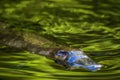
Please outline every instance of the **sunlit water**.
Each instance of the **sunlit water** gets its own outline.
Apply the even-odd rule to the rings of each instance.
[[[0,51],[0,80],[120,80],[120,25],[120,9],[119,4],[120,6],[120,1],[118,0],[29,0],[22,0],[18,1],[16,0],[12,2],[8,0],[1,0],[0,7],[0,13],[2,17],[6,19],[7,24],[11,25],[11,29],[13,27],[18,31],[22,31],[23,30],[28,31],[32,31],[40,33],[44,37],[48,39],[51,39],[52,42],[55,42],[62,45],[66,44],[67,46],[75,48],[79,48],[86,52],[93,60],[103,65],[102,69],[101,70],[96,72],[92,72],[82,69],[75,70],[71,71],[69,71],[62,67],[58,65],[53,61],[46,58],[42,56],[37,55],[28,53],[29,52],[14,49],[6,47],[2,48],[1,46]]]

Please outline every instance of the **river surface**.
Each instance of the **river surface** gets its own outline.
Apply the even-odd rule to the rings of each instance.
[[[69,71],[62,67],[58,65],[53,61],[46,58],[42,56],[31,54],[29,52],[3,46],[0,46],[0,80],[120,80],[120,1],[118,0],[24,0],[16,1],[18,0],[13,1],[5,0],[1,0],[0,3],[0,17],[4,18],[7,25],[8,26],[10,26],[9,29],[12,28],[17,31],[25,31],[29,32],[33,31],[36,32],[49,40],[58,44],[65,45],[69,47],[82,49],[88,55],[96,62],[97,62],[103,65],[103,66],[100,71],[95,72],[91,72],[83,69],[79,69],[71,71]]]

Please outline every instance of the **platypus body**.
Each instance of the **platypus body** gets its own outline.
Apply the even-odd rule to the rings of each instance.
[[[13,30],[7,30],[7,29],[2,27],[1,25],[0,28],[1,26],[0,35],[0,44],[7,45],[5,46],[13,47],[25,50],[31,52],[29,53],[33,53],[45,56],[53,60],[58,64],[63,66],[67,69],[70,70],[79,68],[83,68],[93,71],[101,70],[99,69],[103,66],[101,65],[96,63],[90,58],[82,51],[77,49],[75,50],[74,48],[74,50],[70,48],[63,46],[59,45],[59,46],[55,43],[46,39],[35,33],[21,32],[22,33],[18,32],[17,32]]]

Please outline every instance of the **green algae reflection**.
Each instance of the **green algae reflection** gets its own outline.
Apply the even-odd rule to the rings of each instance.
[[[120,57],[120,52],[119,54],[120,48],[120,1],[118,0],[18,0],[11,1],[9,0],[1,0],[0,3],[0,21],[4,21],[6,24],[8,29],[16,30],[16,31],[20,32],[24,31],[29,33],[34,32],[41,35],[41,36],[58,44],[65,45],[69,47],[78,48],[79,48],[83,50],[92,58],[99,63],[103,64],[104,66],[101,71],[95,72],[90,72],[86,70],[83,69],[71,71],[68,71],[64,68],[54,63],[54,61],[48,59],[42,56],[40,56],[23,51],[6,47],[0,47],[0,80],[114,80],[119,80],[120,78]]]

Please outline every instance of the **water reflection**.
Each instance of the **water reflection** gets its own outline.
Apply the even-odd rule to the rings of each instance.
[[[22,1],[14,0],[16,1],[5,0],[1,0],[0,3],[0,17],[5,18],[5,22],[10,25],[9,30],[11,28],[18,31],[20,30],[31,31],[37,32],[38,34],[42,34],[42,36],[54,42],[76,48],[80,48],[84,50],[92,59],[99,63],[104,65],[102,69],[100,71],[96,72],[90,72],[86,70],[82,69],[80,69],[72,71],[68,71],[64,68],[56,64],[52,61],[41,56],[33,55],[35,54],[30,54],[27,52],[16,49],[10,48],[4,47],[6,48],[0,48],[0,80],[119,80],[120,78],[120,52],[119,54],[120,48],[120,22],[120,10],[119,12],[120,6],[119,7],[120,1],[108,0],[53,0],[40,0],[28,1],[20,0]]]

